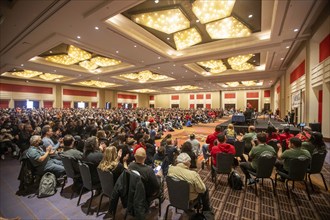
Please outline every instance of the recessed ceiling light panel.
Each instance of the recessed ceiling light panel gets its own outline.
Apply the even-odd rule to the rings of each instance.
[[[202,41],[202,38],[196,28],[191,28],[186,30],[178,32],[174,34],[174,39],[177,50],[181,50],[190,47],[199,43]]]

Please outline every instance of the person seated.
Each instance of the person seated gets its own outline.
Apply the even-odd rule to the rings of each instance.
[[[57,150],[60,146],[61,142],[62,144],[62,139],[58,139],[60,140],[55,144],[51,138],[53,135],[53,131],[50,125],[45,125],[44,127],[43,125],[42,131],[43,139],[42,137],[44,151],[48,146],[51,146],[53,151]]]
[[[188,168],[197,168],[196,162],[197,158],[195,154],[192,149],[192,146],[190,142],[186,142],[182,145],[181,149],[181,153],[186,153],[190,156],[191,160],[190,167]]]
[[[268,125],[267,129],[266,133],[267,131],[267,143],[272,140],[277,141],[277,142],[280,141],[280,137],[279,136],[278,131],[274,126],[270,124],[271,125]]]
[[[200,152],[200,142],[196,139],[195,134],[191,134],[189,137],[189,139],[185,142],[190,142],[192,146],[192,149],[196,156],[199,156]]]
[[[5,159],[5,157],[4,155],[10,147],[13,157],[15,157],[19,154],[19,150],[18,146],[14,143],[14,137],[11,135],[10,131],[4,128],[2,128],[0,134],[0,151],[1,159]]]
[[[230,144],[226,143],[226,136],[223,134],[218,134],[217,138],[218,140],[218,145],[213,147],[211,153],[213,164],[215,167],[216,165],[216,157],[217,153],[226,153],[234,155],[236,154],[236,150],[234,146]]]
[[[37,135],[33,135],[30,139],[30,146],[26,153],[27,157],[30,160],[38,175],[42,175],[47,172],[51,172],[52,173],[58,178],[66,173],[65,172],[65,171],[62,161],[54,159],[51,159],[49,155],[55,152],[52,151],[52,146],[50,146],[46,147],[46,151],[43,151],[43,150],[40,146],[42,142],[41,136]]]
[[[281,142],[285,140],[286,142],[286,146],[290,145],[289,144],[289,140],[293,137],[294,137],[294,135],[290,133],[290,127],[285,127],[282,134],[279,135],[279,138]]]
[[[134,148],[133,153],[135,155],[137,149],[142,148],[145,150],[146,150],[146,146],[144,138],[143,137],[139,139],[138,142]]]
[[[212,209],[210,205],[209,192],[205,185],[200,176],[196,171],[190,170],[189,169],[191,161],[191,159],[187,153],[181,153],[177,158],[177,165],[175,166],[171,166],[169,167],[168,176],[176,178],[180,180],[186,181],[188,182],[190,186],[189,201],[195,201],[196,199],[200,199],[202,200],[202,204],[203,206],[202,211],[212,211]]]
[[[257,168],[259,158],[261,154],[265,152],[269,152],[274,155],[276,155],[276,153],[273,147],[266,144],[267,138],[266,134],[264,133],[258,133],[257,135],[257,139],[258,145],[254,147],[253,146],[250,152],[249,151],[249,156],[252,160],[252,162],[242,162],[240,163],[240,167],[242,171],[245,175],[248,180],[248,185],[251,185],[255,183],[255,179],[251,178],[250,174],[249,174],[248,170],[254,171],[255,172]]]
[[[289,169],[289,163],[290,159],[295,159],[300,157],[303,156],[308,158],[311,159],[311,155],[308,150],[306,150],[301,147],[302,145],[302,143],[300,139],[296,137],[294,137],[290,139],[288,147],[289,149],[285,150],[287,151],[282,152],[282,148],[279,149],[278,154],[278,161],[276,161],[275,165],[276,169],[282,172],[287,173],[288,173]]]
[[[120,164],[120,159],[122,152],[120,149],[117,155],[117,151],[116,147],[112,146],[108,146],[110,147],[106,147],[103,157],[99,165],[98,166],[99,169],[103,171],[108,171],[112,172],[114,185],[121,174],[124,170],[125,169],[123,164],[121,162]]]
[[[302,131],[295,136],[295,137],[299,138],[302,142],[309,140],[311,137],[311,132],[312,132],[310,127],[309,126],[305,126]]]
[[[65,135],[63,139],[63,140],[64,147],[62,155],[66,157],[72,158],[76,161],[81,160],[83,156],[83,154],[82,152],[78,150],[74,147],[75,141],[74,137],[71,135]],[[76,173],[80,173],[78,165],[78,163],[74,163],[73,166],[74,170]]]
[[[248,133],[245,133],[242,138],[242,141],[246,142],[245,143],[244,148],[244,152],[245,154],[249,154],[250,150],[251,150],[253,145],[254,145],[254,140],[258,139],[257,138],[257,135],[255,131],[255,126],[249,126],[248,129]],[[244,160],[245,162],[245,159]]]
[[[219,125],[218,124],[215,128],[215,129],[214,133],[208,135],[206,139],[206,145],[205,143],[202,147],[202,149],[204,160],[202,162],[202,168],[203,168],[205,163],[207,162],[209,155],[208,153],[211,152],[212,148],[214,145],[214,143],[217,139],[218,134],[221,133],[221,126]]]
[[[165,176],[167,175],[168,171],[169,163],[168,158],[165,153],[165,147],[163,146],[159,146],[157,150],[157,153],[154,155],[152,168],[155,170],[156,169],[159,167],[162,168],[158,171],[157,171],[156,175]]]
[[[230,125],[229,123],[227,129],[224,130],[224,134],[226,137],[226,142],[233,145],[236,139],[237,134],[235,130],[234,129],[234,125],[230,123]]]
[[[141,176],[143,180],[145,187],[147,201],[150,203],[160,192],[160,186],[161,178],[156,176],[152,168],[144,163],[146,159],[146,152],[144,148],[139,148],[134,155],[135,159],[135,161],[129,164],[128,169],[132,171],[137,171]]]
[[[310,139],[308,141],[302,142],[302,149],[305,149],[309,151],[311,155],[318,153],[324,153],[327,151],[326,146],[323,140],[323,135],[319,132],[313,132],[311,135]]]
[[[173,141],[175,142],[173,143],[172,139],[167,139],[167,142],[165,147],[165,151],[166,155],[168,158],[169,164],[173,164],[175,163],[175,159],[179,153],[176,144],[177,146],[177,140]]]

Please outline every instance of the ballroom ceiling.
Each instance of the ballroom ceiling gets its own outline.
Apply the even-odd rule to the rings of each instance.
[[[327,0],[288,1],[282,0],[267,1],[255,0],[203,0],[155,0],[143,1],[137,0],[113,1],[55,0],[39,1],[7,0],[0,2],[0,70],[1,78],[56,83],[78,86],[108,88],[112,90],[158,94],[178,92],[192,92],[261,88],[270,88],[286,70],[302,44],[310,37],[318,17],[330,7]]]

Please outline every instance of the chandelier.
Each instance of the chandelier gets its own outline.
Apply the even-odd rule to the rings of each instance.
[[[210,61],[206,61],[198,62],[196,63],[206,68],[210,69],[209,72],[214,73],[219,73],[223,72],[227,70],[227,68],[223,63],[221,60],[208,60]]]
[[[131,91],[141,93],[147,93],[156,92],[156,90],[148,89],[139,89],[135,90],[131,90]]]
[[[228,62],[231,66],[234,65],[240,65],[246,62],[251,58],[252,58],[253,54],[248,54],[246,55],[240,55],[228,58]]]
[[[191,28],[186,30],[178,32],[174,34],[174,39],[177,50],[181,50],[192,46],[201,42],[202,40],[202,38],[196,28]]]
[[[255,86],[256,85],[256,81],[241,81],[241,83],[245,86]]]
[[[22,71],[17,71],[10,73],[14,76],[22,77],[27,78],[31,78],[42,74],[42,72],[35,71],[29,70],[24,70]]]
[[[232,69],[235,70],[240,71],[249,70],[254,68],[254,65],[251,64],[246,62],[247,63],[243,63],[239,65],[231,65]]]
[[[193,12],[203,25],[204,24],[213,21],[217,20],[230,16],[232,12],[235,2],[235,0],[213,0],[209,1],[203,0],[196,0],[192,5],[192,10]]]
[[[153,73],[152,72],[148,70],[145,70],[137,73],[133,73],[123,74],[119,76],[129,79],[134,80],[138,79],[137,80],[141,83],[144,83],[150,80],[154,80],[155,81],[160,80],[164,80],[170,78],[168,77],[167,76]]]
[[[50,81],[62,78],[65,76],[61,75],[47,73],[43,73],[45,74],[39,75],[39,79],[40,78],[44,80]]]
[[[240,85],[240,83],[238,82],[227,82],[226,84],[230,87],[236,87]]]
[[[182,85],[184,86],[173,86],[169,88],[171,88],[178,91],[183,90],[192,90],[201,89],[200,87],[196,86],[186,85]]]
[[[92,80],[88,80],[90,81],[84,81],[80,82],[80,84],[88,86],[94,86],[98,87],[103,88],[110,86],[114,86],[117,84],[105,82]]]

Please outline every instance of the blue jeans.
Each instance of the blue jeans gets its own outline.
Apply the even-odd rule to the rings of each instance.
[[[66,173],[65,172],[65,171],[62,161],[55,159],[49,159],[47,162],[46,167],[45,165],[45,170],[46,172],[50,172],[54,174],[57,178]]]
[[[202,147],[202,149],[204,160],[207,160],[209,156],[208,153],[209,144],[204,144]]]

